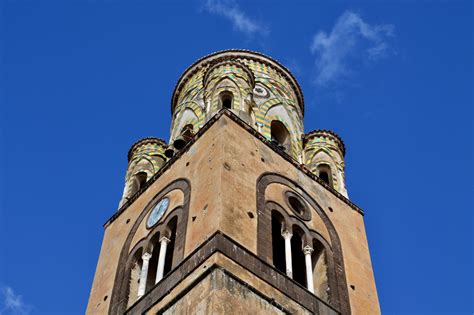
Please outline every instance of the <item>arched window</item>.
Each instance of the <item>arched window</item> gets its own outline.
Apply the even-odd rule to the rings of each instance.
[[[305,287],[307,286],[306,281],[306,272],[305,259],[303,251],[303,245],[304,231],[300,228],[294,224],[293,229],[293,235],[291,239],[292,258],[293,272],[293,279],[301,285]]]
[[[291,146],[291,142],[289,132],[283,123],[277,120],[273,120],[270,127],[271,131],[271,139],[273,143],[277,145],[282,149],[286,151],[288,151],[289,150]]]
[[[142,259],[141,257],[143,252],[140,247],[134,254],[130,262],[129,287],[128,306],[132,305],[137,299],[139,283],[140,276],[142,265]]]
[[[173,257],[176,238],[177,222],[177,217],[174,217],[168,224],[167,228],[168,232],[168,237],[170,241],[168,245],[167,244],[167,249],[165,259],[164,271],[164,275],[171,271],[173,263]]]
[[[318,176],[326,183],[332,187],[332,180],[331,169],[329,165],[327,164],[319,164],[317,168],[318,172]]]
[[[233,101],[233,94],[230,92],[226,91],[221,93],[220,94],[219,96],[221,105],[223,108],[232,109]]]
[[[183,135],[193,134],[193,132],[194,126],[191,124],[187,124],[182,128],[181,133]]]
[[[329,292],[328,269],[326,253],[324,246],[317,240],[313,238],[312,246],[314,250],[312,254],[313,274],[315,295],[327,302],[329,302],[329,298],[330,292]]]
[[[285,262],[285,245],[284,240],[282,236],[283,225],[284,219],[282,215],[276,211],[272,211],[271,217],[272,237],[272,252],[273,254],[272,257],[274,267],[285,274],[286,263]]]
[[[188,142],[192,139],[194,135],[193,128],[194,128],[192,124],[186,124],[181,130],[181,132],[179,136],[174,140],[173,145],[177,150],[179,150],[183,149]]]
[[[132,196],[139,191],[143,187],[147,180],[147,174],[144,172],[139,172],[132,176],[132,177],[130,181],[129,191],[128,196],[130,197]]]
[[[151,250],[152,256],[149,262],[149,267],[147,277],[146,292],[147,292],[155,285],[157,272],[159,255],[160,249],[160,242],[159,244],[160,237],[160,233],[158,232],[151,238],[150,243],[153,247],[152,252]]]

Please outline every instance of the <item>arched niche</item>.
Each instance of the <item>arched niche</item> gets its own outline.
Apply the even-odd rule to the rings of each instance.
[[[342,249],[340,239],[334,226],[328,216],[314,199],[300,186],[295,181],[277,173],[264,173],[257,181],[257,211],[258,215],[257,230],[257,255],[271,265],[272,254],[271,233],[271,211],[272,207],[268,207],[269,204],[265,197],[265,192],[268,186],[272,183],[277,183],[287,186],[288,188],[299,192],[304,200],[316,211],[311,215],[317,215],[321,218],[329,233],[330,241],[330,247],[332,254],[327,266],[332,269],[327,273],[331,276],[329,280],[329,285],[332,289],[330,303],[343,314],[351,314]],[[322,243],[324,242],[329,245],[324,239],[316,234],[312,234]],[[306,228],[302,220],[301,223],[297,223],[302,230]],[[279,212],[285,212],[283,208]]]
[[[131,262],[131,258],[135,251],[142,247],[145,250],[150,250],[148,240],[144,239],[133,246],[132,241],[137,230],[143,221],[148,217],[149,211],[155,204],[171,191],[178,189],[182,191],[184,195],[184,200],[181,208],[175,209],[182,212],[180,220],[178,220],[176,230],[176,236],[175,249],[173,255],[173,266],[176,266],[183,259],[186,234],[186,228],[188,220],[190,196],[191,192],[190,182],[186,179],[182,178],[174,181],[169,184],[154,197],[143,210],[129,231],[129,233],[122,247],[118,262],[118,267],[115,276],[114,285],[111,296],[109,314],[122,314],[126,312],[129,292]],[[167,218],[172,219],[171,211]],[[149,237],[154,234],[151,230]],[[164,224],[168,223],[165,220]]]

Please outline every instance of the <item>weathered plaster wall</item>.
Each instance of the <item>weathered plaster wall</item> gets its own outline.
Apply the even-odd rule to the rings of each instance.
[[[211,273],[198,283],[195,287],[163,313],[164,315],[173,314],[194,314],[198,315],[217,314],[286,314],[253,292],[248,288],[218,269],[214,269]]]
[[[178,178],[188,178],[191,184],[191,198],[184,252],[185,258],[218,229],[255,254],[257,253],[257,235],[256,186],[258,178],[265,172],[276,172],[297,182],[323,209],[334,225],[341,241],[348,286],[355,285],[355,291],[348,287],[352,314],[375,314],[380,313],[362,215],[332,193],[298,169],[224,114],[170,167],[140,196],[129,207],[107,226],[87,310],[87,314],[106,314],[108,310],[120,253],[130,228],[145,208],[150,200],[172,181]],[[320,229],[321,223],[316,218],[311,226],[325,235],[324,229]],[[281,198],[279,192],[273,198]],[[327,211],[330,206],[334,212]],[[269,199],[273,194],[269,190]]]

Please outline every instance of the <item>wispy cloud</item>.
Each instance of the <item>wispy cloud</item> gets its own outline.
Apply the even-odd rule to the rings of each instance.
[[[356,61],[374,61],[386,57],[389,52],[389,48],[388,39],[394,36],[394,26],[388,24],[374,25],[370,25],[363,20],[360,15],[350,11],[346,11],[339,17],[331,31],[327,33],[323,31],[318,32],[314,37],[310,47],[311,52],[316,56],[316,64],[318,72],[315,81],[317,85],[323,86],[334,82],[350,74],[352,70],[347,59],[359,59]]]
[[[229,20],[232,24],[235,30],[242,32],[248,35],[252,35],[256,33],[267,35],[269,31],[267,27],[261,23],[256,20],[251,18],[239,7],[235,1],[231,0],[206,0],[204,4],[204,9],[209,13],[221,16]]]
[[[2,304],[0,310],[0,315],[10,315],[8,314],[17,315],[26,315],[30,313],[31,307],[23,302],[22,296],[15,293],[11,287],[2,287],[2,293],[3,297]]]

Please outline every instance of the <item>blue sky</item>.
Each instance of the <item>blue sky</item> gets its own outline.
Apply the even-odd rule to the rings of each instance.
[[[1,2],[0,197],[0,314],[82,314],[85,310],[103,235],[102,225],[115,211],[123,189],[128,149],[138,139],[149,136],[169,137],[171,92],[180,74],[194,60],[213,51],[230,48],[245,48],[260,51],[277,59],[292,70],[302,86],[306,102],[305,131],[321,128],[332,129],[342,136],[347,147],[346,164],[347,185],[351,200],[363,208],[380,301],[384,314],[469,314],[473,312],[473,137],[473,9],[471,1],[243,1],[34,1],[6,0]]]

